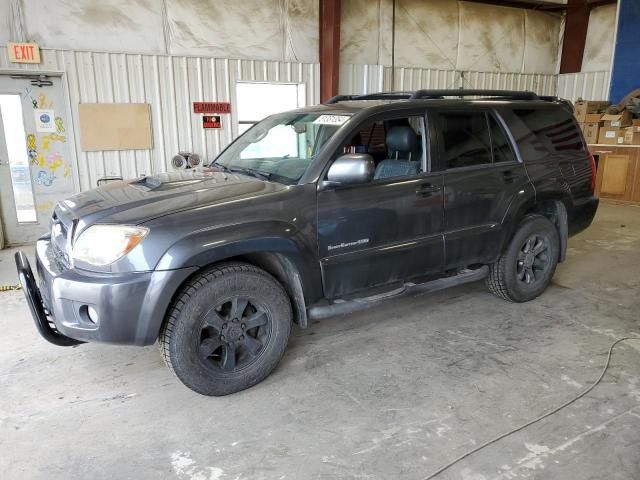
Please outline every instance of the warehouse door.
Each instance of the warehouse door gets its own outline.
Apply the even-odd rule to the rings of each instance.
[[[0,214],[1,226],[0,246],[17,245],[32,242],[47,231],[50,217],[56,202],[75,193],[68,142],[69,134],[64,94],[60,77],[50,77],[38,79],[0,75]],[[32,86],[32,80],[39,84]]]

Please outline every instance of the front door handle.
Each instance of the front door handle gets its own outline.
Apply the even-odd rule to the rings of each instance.
[[[418,186],[416,190],[416,195],[418,196],[422,196],[427,197],[441,190],[439,186],[427,183],[428,184],[423,184]]]

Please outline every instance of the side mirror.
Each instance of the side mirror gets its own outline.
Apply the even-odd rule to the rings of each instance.
[[[363,153],[349,153],[338,157],[333,163],[327,173],[327,185],[339,185],[368,183],[373,179],[375,171],[375,163],[371,155]]]

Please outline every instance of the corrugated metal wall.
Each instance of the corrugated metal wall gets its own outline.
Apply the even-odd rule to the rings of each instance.
[[[151,173],[168,170],[171,157],[179,151],[198,152],[203,159],[212,159],[237,135],[237,124],[233,107],[231,117],[223,116],[223,130],[203,130],[200,116],[192,113],[192,101],[230,101],[235,106],[235,84],[239,81],[305,83],[307,104],[319,103],[319,65],[315,64],[269,61],[235,60],[198,57],[146,55],[86,52],[62,50],[42,50],[43,63],[38,65],[7,63],[6,47],[0,50],[0,70],[34,70],[65,73],[74,128],[77,169],[80,190],[94,188],[97,180],[104,176],[119,176],[133,178],[143,173]],[[150,104],[152,112],[154,148],[150,150],[95,152],[83,152],[80,146],[78,126],[78,103],[141,102]]]
[[[396,67],[395,72],[395,81],[392,87],[392,68],[379,65],[366,65],[342,64],[340,72],[340,94],[359,94],[380,91],[399,90],[413,90],[423,88],[472,88],[518,90],[530,90],[542,95],[555,95],[557,86],[557,76],[550,74],[529,74],[485,72],[464,72],[453,70],[442,70],[423,68],[410,68]]]
[[[0,47],[0,70],[31,70],[63,73],[67,85],[74,128],[77,178],[81,190],[93,188],[100,177],[107,176],[133,178],[141,174],[168,170],[171,157],[179,151],[197,152],[205,159],[213,159],[237,134],[237,123],[234,114],[223,119],[226,129],[203,131],[200,116],[192,114],[192,101],[229,101],[235,105],[235,84],[239,81],[256,81],[305,83],[307,104],[319,104],[319,65],[288,62],[220,59],[205,57],[172,56],[85,52],[62,50],[42,50],[43,63],[39,65],[12,64],[7,62],[6,48]],[[394,90],[412,90],[420,88],[472,88],[532,90],[540,94],[555,95],[574,100],[579,97],[596,100],[608,97],[609,72],[596,72],[561,75],[473,72],[419,68],[396,68]],[[143,102],[151,104],[153,128],[154,148],[150,150],[97,152],[84,152],[80,148],[77,105],[84,102]],[[364,93],[392,90],[391,68],[380,65],[349,65],[341,65],[340,93]]]
[[[574,102],[579,98],[586,100],[605,100],[609,99],[610,72],[606,71],[598,72],[587,72],[568,74],[562,74],[558,75],[558,80],[557,95],[562,98],[565,98]]]

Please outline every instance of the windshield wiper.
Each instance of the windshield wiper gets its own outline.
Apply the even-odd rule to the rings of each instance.
[[[209,168],[219,168],[225,172],[230,172],[231,170],[230,168],[225,165],[218,163],[215,160],[208,165]]]
[[[249,167],[230,167],[232,168],[227,167],[229,172],[233,172],[249,174],[255,177],[264,179],[269,180],[273,174],[271,172],[267,172],[256,169]]]

